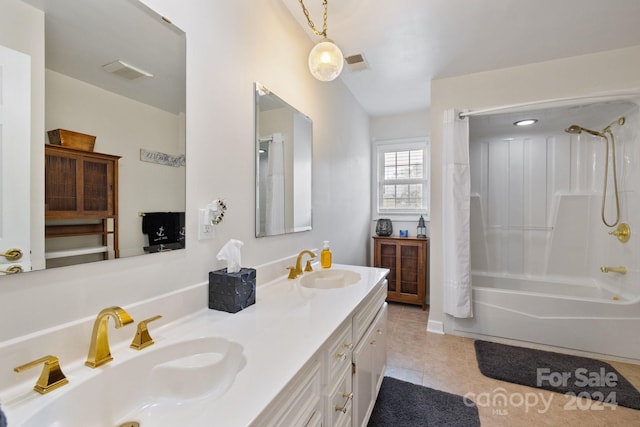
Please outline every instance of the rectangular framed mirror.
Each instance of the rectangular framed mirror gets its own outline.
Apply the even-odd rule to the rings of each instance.
[[[23,148],[20,159],[6,158],[8,164],[32,165],[20,168],[25,183],[32,188],[18,191],[16,185],[3,192],[5,206],[21,206],[21,213],[1,212],[0,227],[21,230],[15,243],[0,239],[0,253],[9,248],[21,248],[22,257],[14,260],[0,258],[0,272],[16,264],[26,271],[141,255],[157,251],[184,247],[184,230],[179,243],[171,245],[164,228],[156,237],[144,232],[145,213],[171,213],[182,221],[185,209],[186,37],[184,32],[137,0],[21,0],[33,8],[28,21],[0,32],[0,48],[15,52],[16,61],[23,55],[33,66],[27,73],[44,76],[44,87],[28,81],[22,95],[11,98],[31,100],[20,120],[2,123],[0,138]],[[95,147],[81,150],[67,149],[53,143],[47,131],[64,129],[95,136]],[[0,12],[10,16],[24,11],[17,0],[0,5]],[[29,116],[28,110],[37,111],[42,101],[44,109],[44,124],[40,115]],[[0,167],[0,182],[6,182],[5,174],[16,175],[7,168]],[[12,88],[18,85],[7,76],[2,83]],[[20,224],[6,223],[12,218],[28,218]],[[104,67],[111,63],[122,64],[120,68]],[[45,130],[44,134],[29,132],[34,128]],[[13,67],[13,62],[2,62],[0,66]],[[29,32],[19,31],[21,27],[35,29]],[[154,245],[154,238],[167,244]],[[23,46],[33,46],[29,52]],[[101,154],[107,160],[97,159]]]
[[[256,229],[256,237],[261,237],[312,230],[312,120],[272,92],[260,83],[254,83],[255,119]]]

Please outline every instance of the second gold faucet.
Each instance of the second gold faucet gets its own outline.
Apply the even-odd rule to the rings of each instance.
[[[133,323],[133,318],[122,308],[114,306],[102,310],[98,315],[94,323],[88,355],[85,365],[95,368],[113,360],[110,351],[108,336],[108,321],[109,317],[113,317],[115,322],[115,327],[119,328],[128,324]]]
[[[311,258],[315,258],[316,254],[313,252],[309,250],[303,250],[298,254],[295,267],[295,273],[297,277],[297,275],[301,275],[303,274],[302,263],[301,265],[303,255],[308,254]],[[306,266],[305,271],[312,271],[310,261],[308,261]]]

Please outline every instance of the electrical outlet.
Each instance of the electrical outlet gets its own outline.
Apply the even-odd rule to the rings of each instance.
[[[211,239],[213,238],[213,225],[211,221],[212,217],[212,212],[210,208],[199,209],[198,219],[199,217],[198,226],[198,240]]]

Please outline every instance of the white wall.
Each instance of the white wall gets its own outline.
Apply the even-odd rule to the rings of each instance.
[[[431,203],[432,207],[431,228],[431,288],[430,323],[435,327],[446,320],[442,310],[442,170],[442,124],[444,111],[449,108],[480,108],[568,97],[584,96],[607,91],[640,88],[640,46],[557,60],[469,75],[432,81],[431,128],[431,172],[432,182]]]
[[[9,279],[2,278],[0,341],[83,317],[94,316],[102,308],[113,305],[125,306],[145,298],[206,281],[210,270],[224,267],[214,258],[222,245],[232,237],[244,241],[242,261],[245,266],[253,266],[294,254],[305,248],[320,247],[322,240],[330,240],[335,263],[365,264],[367,243],[370,237],[369,223],[370,141],[368,116],[341,82],[321,83],[310,77],[305,60],[313,44],[279,0],[226,1],[194,0],[186,2],[167,0],[148,0],[148,5],[170,19],[187,33],[187,169],[187,249],[183,250],[29,273]],[[253,81],[259,81],[314,120],[313,231],[258,239],[254,238],[255,208]],[[224,198],[229,205],[224,221],[216,227],[213,240],[197,241],[197,210],[215,198]],[[15,27],[24,24],[16,14],[23,6],[16,0],[1,0],[0,23],[6,20]],[[202,295],[202,307],[206,307],[206,295]]]
[[[160,165],[140,161],[140,148],[175,155],[185,154],[185,145],[182,122],[185,116],[170,113],[104,90],[53,71],[46,70],[45,129],[50,130],[59,128],[71,130],[96,136],[95,152],[121,156],[118,163],[119,171],[119,242],[120,256],[125,257],[144,254],[143,248],[145,241],[141,229],[142,219],[138,213],[160,211],[185,212],[185,168]]]
[[[370,131],[372,144],[378,141],[400,140],[429,137],[430,133],[430,123],[428,110],[414,112],[390,115],[376,116],[371,118],[370,123]],[[398,235],[400,229],[408,230],[410,236],[416,236],[419,215],[411,215],[394,218],[392,219],[393,229],[393,234]],[[371,209],[372,220],[370,224],[370,232],[372,236],[375,235],[376,222],[379,217],[376,212],[376,202],[373,198],[375,198],[376,184],[376,177],[372,175],[372,200]],[[369,258],[369,263],[373,266],[373,245],[370,243]],[[426,221],[428,236],[430,226],[429,221]],[[372,174],[376,173],[375,168],[372,168]],[[372,157],[371,161],[373,166],[375,161]]]
[[[372,117],[370,123],[370,131],[372,141],[379,141],[384,140],[423,137],[430,135],[430,114],[429,110],[422,110],[413,112],[400,114],[377,116]]]

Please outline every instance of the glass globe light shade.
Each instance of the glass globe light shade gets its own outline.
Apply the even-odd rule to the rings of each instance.
[[[333,43],[333,41],[327,38],[323,38],[314,46],[309,55],[308,63],[311,74],[317,79],[321,81],[331,81],[338,77],[342,70],[344,63],[343,55],[338,46]]]

